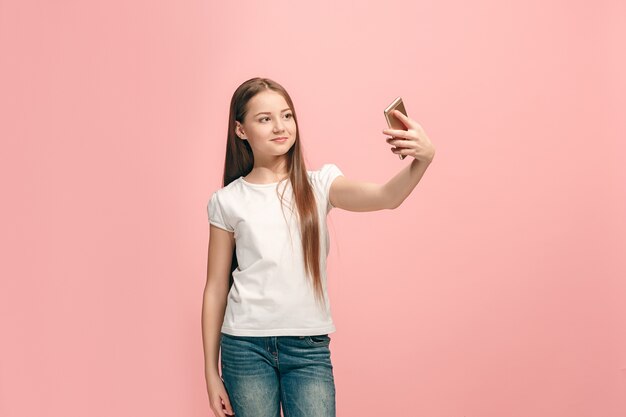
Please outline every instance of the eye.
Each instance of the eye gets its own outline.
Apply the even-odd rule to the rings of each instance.
[[[285,117],[291,118],[289,119],[293,118],[293,114],[291,113],[287,113],[286,112]],[[268,119],[271,117],[264,117],[258,120],[261,122],[262,122],[266,119]]]

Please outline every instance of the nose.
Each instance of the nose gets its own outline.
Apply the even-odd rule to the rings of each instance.
[[[284,130],[284,126],[282,121],[277,120],[274,126],[274,131],[279,132],[285,131]]]

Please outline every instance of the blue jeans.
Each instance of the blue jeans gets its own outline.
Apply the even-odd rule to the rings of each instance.
[[[326,334],[313,336],[235,336],[221,333],[221,368],[223,381],[236,417],[280,417],[280,408],[282,403],[284,417],[336,417],[335,386],[329,346],[331,338]]]

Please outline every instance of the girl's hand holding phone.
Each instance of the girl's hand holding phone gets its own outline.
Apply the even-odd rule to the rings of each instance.
[[[391,150],[394,153],[400,155],[409,155],[418,160],[430,163],[434,157],[435,149],[422,127],[415,121],[396,109],[391,113],[406,126],[407,130],[395,129],[383,129],[383,133],[394,137],[386,138],[387,143],[394,146]]]

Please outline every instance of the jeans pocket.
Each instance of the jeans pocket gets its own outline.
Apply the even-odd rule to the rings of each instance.
[[[320,346],[325,346],[329,345],[331,339],[329,338],[331,337],[326,334],[322,334],[324,335],[317,335],[305,336],[304,338],[307,344],[311,346],[317,347]]]

